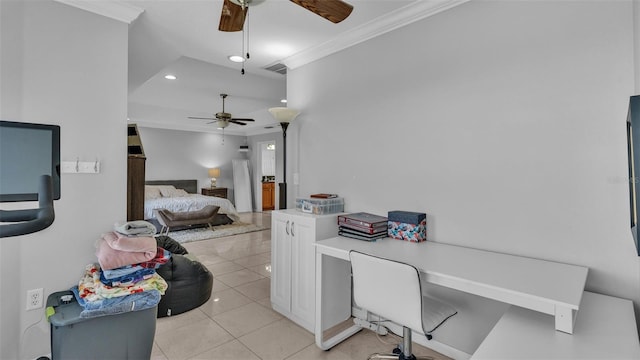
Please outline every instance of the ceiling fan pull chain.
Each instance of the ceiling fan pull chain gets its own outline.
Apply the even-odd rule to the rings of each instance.
[[[250,56],[249,51],[249,14],[247,11],[245,27],[246,27],[246,60],[249,60]],[[244,34],[243,35],[244,37]],[[244,49],[243,50],[244,52]]]
[[[244,55],[245,51],[245,29],[246,25],[243,24],[242,33],[242,52]],[[246,61],[246,57],[242,62],[241,74],[244,75],[245,73],[245,68],[244,64]]]

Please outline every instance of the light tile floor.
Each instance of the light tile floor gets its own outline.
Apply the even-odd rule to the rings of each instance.
[[[394,335],[379,337],[373,332],[364,330],[328,351],[323,351],[316,347],[313,334],[272,310],[270,300],[270,230],[188,243],[184,246],[211,270],[214,275],[212,295],[209,301],[200,307],[182,314],[158,319],[154,344],[151,358],[155,360],[196,359],[235,359],[294,360],[317,359],[337,360],[346,359],[365,359],[373,352],[389,352],[401,339]],[[269,212],[241,214],[241,221],[269,225],[272,218]],[[433,356],[439,360],[448,358],[431,350],[415,344],[413,350],[416,355]]]

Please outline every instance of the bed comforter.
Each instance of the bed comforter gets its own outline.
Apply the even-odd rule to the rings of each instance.
[[[225,214],[232,220],[235,222],[240,220],[239,216],[233,204],[227,199],[218,197],[208,196],[197,194],[189,194],[188,196],[172,197],[162,197],[154,199],[145,199],[144,211],[145,219],[155,218],[156,216],[154,212],[155,209],[166,209],[173,212],[180,212],[200,210],[207,205],[215,205],[220,207],[218,214]]]

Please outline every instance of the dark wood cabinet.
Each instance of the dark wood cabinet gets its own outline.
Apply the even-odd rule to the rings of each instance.
[[[262,184],[262,210],[275,210],[275,187],[273,182],[266,182]]]
[[[223,198],[227,198],[227,188],[219,187],[215,187],[217,188],[201,188],[201,193],[202,195],[219,197]]]
[[[127,164],[127,221],[140,220],[144,220],[144,192],[145,170],[145,166],[146,158],[134,157],[129,156]]]
[[[127,173],[127,221],[140,220],[144,220],[144,202],[145,168],[146,159],[136,124],[130,124],[128,127],[128,150]]]

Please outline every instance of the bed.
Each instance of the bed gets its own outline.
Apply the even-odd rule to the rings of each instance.
[[[154,212],[155,209],[166,209],[172,212],[194,211],[199,210],[208,205],[215,205],[220,207],[216,220],[212,225],[220,225],[240,221],[239,216],[234,206],[228,199],[197,194],[197,180],[154,180],[145,182],[144,218],[148,220],[157,218]]]

